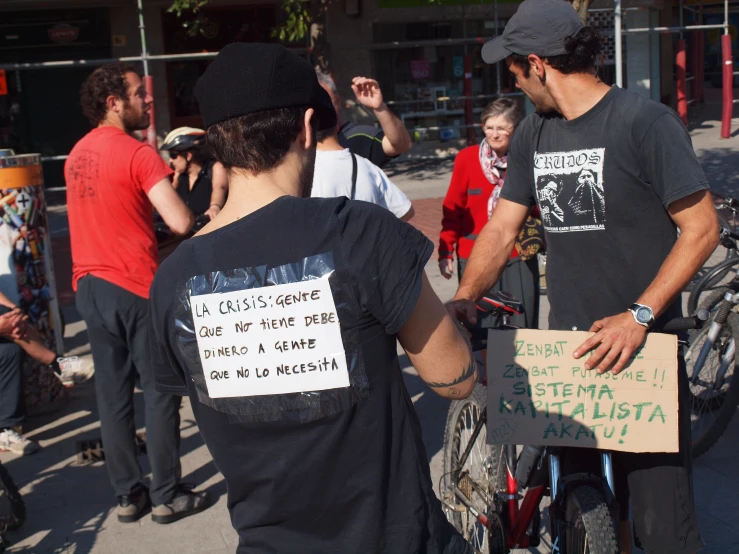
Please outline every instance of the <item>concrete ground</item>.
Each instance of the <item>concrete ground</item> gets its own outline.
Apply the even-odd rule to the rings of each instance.
[[[100,437],[93,384],[73,388],[70,403],[59,412],[27,421],[28,436],[44,446],[38,454],[23,458],[6,453],[0,454],[0,459],[21,488],[28,510],[28,519],[22,530],[8,534],[14,544],[9,552],[70,554],[93,553],[107,554],[128,553],[226,554],[234,552],[238,539],[231,527],[226,507],[226,487],[198,433],[188,399],[181,408],[183,477],[213,494],[215,505],[201,514],[168,526],[155,525],[146,517],[136,524],[120,525],[115,516],[113,495],[103,463],[80,465],[76,463],[76,441]],[[739,419],[735,419],[719,443],[695,463],[695,493],[701,530],[707,544],[706,553],[739,553],[739,471]],[[409,159],[395,161],[388,169],[388,175],[413,199],[417,215],[412,222],[436,242],[440,228],[441,202],[449,182],[453,159]],[[713,189],[726,194],[739,194],[739,150],[736,135],[728,140],[718,139],[717,107],[710,105],[692,113],[691,127],[694,143]],[[69,250],[64,205],[55,205],[50,211],[59,293],[66,321],[65,346],[68,353],[90,356],[85,327],[73,306],[73,297],[69,285]],[[403,369],[408,389],[420,418],[434,483],[440,478],[443,433],[449,402],[430,392],[407,363]],[[443,280],[433,258],[427,269],[432,285],[444,301],[454,294],[456,280]],[[143,427],[141,394],[136,394],[137,426]],[[545,329],[548,304],[543,298],[541,324]],[[546,538],[538,551],[550,552]],[[739,119],[735,119],[732,127],[739,131]],[[141,461],[146,471],[146,456]]]

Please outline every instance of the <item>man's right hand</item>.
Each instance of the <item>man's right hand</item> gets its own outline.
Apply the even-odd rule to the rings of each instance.
[[[25,320],[26,318],[19,308],[16,307],[11,311],[0,316],[0,335],[8,337],[14,340],[26,338],[25,337],[27,333]]]
[[[466,299],[455,299],[446,304],[446,309],[454,320],[462,322],[476,323],[477,319],[477,307],[474,301]]]
[[[453,275],[453,260],[447,258],[445,259],[440,259],[438,263],[440,272],[443,277],[450,280]]]

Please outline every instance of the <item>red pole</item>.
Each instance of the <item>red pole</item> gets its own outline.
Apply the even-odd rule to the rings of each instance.
[[[677,112],[686,126],[688,122],[686,86],[686,41],[683,39],[679,39],[677,45],[676,63],[677,81]]]
[[[725,34],[721,37],[722,45],[722,51],[723,93],[723,100],[721,138],[728,139],[731,134],[731,122],[733,110],[733,66],[731,48],[731,35]]]
[[[469,98],[472,94],[472,55],[465,55],[464,60],[464,95]],[[474,125],[472,101],[473,100],[467,99],[464,102],[466,126]],[[474,128],[472,127],[467,127],[467,137],[468,145],[472,145],[476,142]]]
[[[147,93],[152,99],[149,112],[150,120],[150,124],[146,132],[146,142],[156,150],[158,149],[156,130],[155,107],[155,103],[153,102],[154,94],[153,76],[149,75],[144,77],[144,82]]]

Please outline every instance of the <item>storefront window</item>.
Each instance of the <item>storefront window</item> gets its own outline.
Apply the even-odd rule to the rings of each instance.
[[[405,123],[416,141],[431,140],[452,140],[467,137],[466,125],[473,124],[476,136],[481,139],[482,133],[479,127],[479,115],[485,106],[497,96],[498,80],[496,67],[482,62],[480,51],[483,44],[475,37],[494,36],[494,21],[476,20],[456,20],[458,21],[390,23],[375,24],[374,41],[377,46],[374,55],[376,74],[393,109]],[[473,113],[471,122],[466,119],[464,98],[465,94],[465,56],[471,66],[470,96],[478,96],[472,101]],[[506,68],[501,66],[501,92],[514,92],[512,80]],[[389,49],[384,46],[395,41],[397,45]],[[498,27],[503,28],[505,22],[501,20]]]

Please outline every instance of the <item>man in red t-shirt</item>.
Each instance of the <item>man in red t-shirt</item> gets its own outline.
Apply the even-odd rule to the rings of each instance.
[[[74,146],[65,165],[65,173],[73,265],[73,282],[78,310],[85,320],[96,370],[95,383],[107,469],[118,499],[118,520],[125,522],[137,521],[153,502],[152,519],[159,523],[169,523],[207,508],[211,502],[206,493],[196,493],[180,484],[181,472],[179,457],[179,398],[159,393],[154,388],[147,331],[149,289],[158,265],[157,247],[152,218],[154,207],[174,233],[185,234],[193,227],[194,217],[173,189],[170,178],[172,172],[155,150],[130,135],[149,126],[151,99],[134,67],[118,63],[100,67],[88,77],[81,90],[83,111],[95,128]],[[133,392],[137,373],[143,390],[146,408],[147,450],[153,475],[150,492],[141,484],[142,472],[137,460],[133,406]]]

